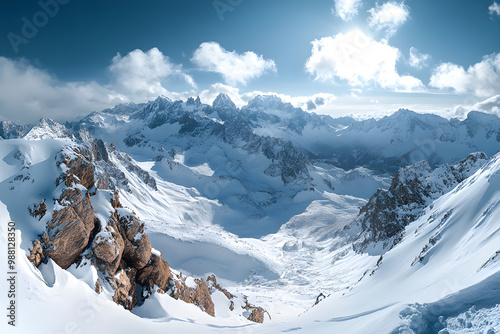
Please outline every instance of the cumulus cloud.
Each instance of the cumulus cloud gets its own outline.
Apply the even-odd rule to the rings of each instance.
[[[334,13],[342,19],[346,21],[350,20],[358,14],[358,11],[362,4],[362,0],[334,0]]]
[[[352,31],[345,34],[340,33],[332,37],[325,37],[312,42],[312,53],[306,64],[306,70],[318,80],[331,80],[336,78],[347,81],[350,86],[360,86],[375,85],[387,89],[398,91],[421,91],[424,87],[422,83],[418,78],[407,75],[401,75],[397,72],[396,63],[401,55],[398,49],[389,45],[385,40],[379,42],[359,31]]]
[[[61,120],[67,120],[79,115],[102,109],[123,102],[125,98],[113,91],[94,82],[61,82],[46,72],[35,67],[24,61],[16,61],[0,56],[0,112],[4,119],[10,120],[21,123],[27,123],[36,121],[42,117],[46,116]]]
[[[393,35],[397,30],[400,26],[406,22],[409,16],[409,9],[404,3],[400,3],[392,1],[389,1],[380,6],[377,3],[376,7],[369,10],[370,14],[369,25],[377,29],[386,29],[388,37]]]
[[[496,95],[483,100],[476,99],[471,99],[467,102],[462,103],[452,107],[445,108],[437,113],[444,117],[450,118],[454,118],[465,119],[470,111],[478,111],[498,116],[500,117],[500,95]]]
[[[427,61],[431,58],[429,54],[422,53],[418,51],[415,47],[411,47],[410,49],[409,58],[409,62],[410,66],[411,66],[418,69],[422,69],[423,67],[427,65]]]
[[[154,48],[146,52],[135,50],[124,56],[118,55],[112,59],[109,69],[113,77],[112,82],[105,85],[93,81],[89,82],[61,82],[52,75],[22,60],[18,61],[0,57],[0,111],[3,118],[22,123],[33,122],[44,116],[50,117],[62,121],[68,120],[77,116],[110,107],[123,102],[143,102],[149,99],[153,99],[160,95],[174,95],[163,86],[163,81],[171,77],[180,77],[191,85],[195,86],[193,79],[183,71],[181,66],[172,63],[158,49]]]
[[[491,16],[495,15],[500,16],[500,7],[496,2],[492,2],[494,3],[488,7],[489,13]]]
[[[187,74],[183,71],[182,66],[172,63],[169,58],[156,48],[153,48],[146,52],[137,49],[124,56],[117,54],[113,59],[109,69],[113,76],[115,89],[134,100],[143,100],[156,97],[160,95],[165,95],[167,92],[163,85],[163,81],[171,77],[179,77],[185,80],[189,84],[194,87],[196,86],[192,77]]]
[[[430,86],[442,89],[446,89],[450,88],[459,93],[472,93],[477,96],[484,97],[500,94],[500,54],[493,54],[484,57],[482,61],[471,66],[466,70],[461,66],[449,62],[441,64],[434,69],[430,81]]]
[[[203,70],[218,73],[222,75],[226,83],[233,85],[241,84],[244,85],[251,79],[258,77],[269,71],[276,71],[276,67],[274,61],[269,59],[264,59],[262,55],[257,55],[256,53],[249,51],[239,54],[234,51],[230,52],[221,47],[217,42],[203,42],[194,53],[191,61]]]

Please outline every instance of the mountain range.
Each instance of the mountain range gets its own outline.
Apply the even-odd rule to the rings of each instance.
[[[67,323],[76,323],[81,330],[125,330],[212,332],[235,330],[252,332],[437,333],[494,333],[500,330],[499,256],[500,206],[500,117],[471,111],[464,120],[447,119],[431,114],[420,114],[404,109],[380,119],[357,120],[348,117],[338,118],[306,112],[270,95],[258,96],[239,109],[227,95],[220,94],[210,106],[195,98],[177,102],[164,97],[143,104],[123,104],[61,124],[45,117],[34,125],[19,125],[6,121],[0,122],[0,210],[3,247],[7,247],[6,228],[8,221],[15,221],[18,234],[19,305],[33,323],[22,322],[23,330],[32,330],[48,316],[55,320],[51,332],[63,331]]]

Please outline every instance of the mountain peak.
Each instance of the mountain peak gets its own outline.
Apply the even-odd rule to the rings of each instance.
[[[229,96],[223,93],[220,93],[213,102],[213,108],[224,109],[236,109],[236,106]]]
[[[24,136],[25,139],[32,140],[38,140],[46,138],[61,139],[66,139],[68,138],[73,139],[74,137],[69,129],[68,129],[63,125],[51,119],[46,117],[42,117],[38,123]]]
[[[160,97],[159,95],[155,101],[158,102],[171,102],[173,101],[169,98],[163,95],[160,95]]]
[[[247,106],[248,108],[265,109],[280,109],[285,103],[278,96],[274,95],[257,95],[249,102]]]
[[[494,115],[478,111],[470,111],[467,115],[466,121],[470,122],[473,121],[479,123],[488,123],[492,121],[494,122],[498,122],[498,117]]]

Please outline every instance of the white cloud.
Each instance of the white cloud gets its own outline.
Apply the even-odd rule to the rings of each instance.
[[[411,66],[418,69],[422,69],[423,67],[427,65],[427,61],[431,58],[429,54],[422,53],[418,51],[415,47],[411,47],[410,49],[409,58],[409,62],[410,66]]]
[[[342,19],[346,21],[350,20],[355,16],[358,14],[359,9],[362,4],[362,0],[334,0],[334,5],[335,9],[334,12]]]
[[[492,17],[495,13],[498,16],[500,16],[500,7],[496,2],[492,2],[494,3],[488,7],[489,13]]]
[[[468,99],[462,103],[451,107],[445,108],[438,112],[441,116],[449,118],[454,118],[465,119],[470,111],[478,111],[498,116],[500,117],[500,95],[495,95],[485,100],[473,99]]]
[[[164,95],[168,92],[163,86],[163,81],[171,77],[179,77],[185,80],[189,84],[194,87],[196,86],[192,77],[187,74],[182,70],[182,66],[174,64],[155,47],[146,52],[137,49],[122,57],[119,53],[112,59],[112,63],[109,68],[114,78],[114,85],[116,90],[124,94],[132,100],[145,100],[154,98],[160,95]]]
[[[477,103],[472,106],[471,110],[481,111],[499,116],[500,118],[500,95],[495,95],[483,101]]]
[[[442,89],[450,88],[459,93],[472,93],[477,96],[486,97],[491,96],[496,94],[500,94],[500,54],[493,54],[484,57],[482,61],[471,66],[466,70],[461,66],[451,63],[443,63],[434,69],[430,81],[430,86]]]
[[[191,61],[201,69],[207,71],[215,72],[221,74],[227,83],[233,85],[241,84],[245,85],[249,80],[260,76],[269,71],[276,71],[276,67],[274,61],[269,59],[264,59],[262,55],[257,55],[256,53],[249,51],[239,54],[234,51],[227,51],[215,42],[205,42],[200,45],[193,55]]]
[[[388,37],[392,36],[397,30],[400,26],[406,22],[409,16],[409,10],[407,6],[403,3],[393,2],[395,1],[389,1],[380,6],[377,3],[376,7],[369,10],[370,14],[369,23],[370,27],[373,27],[377,29],[386,29]]]
[[[77,116],[110,107],[120,103],[132,101],[141,102],[155,98],[159,95],[173,95],[161,84],[165,79],[175,76],[185,79],[190,85],[195,86],[192,78],[183,71],[180,65],[174,65],[158,49],[154,48],[146,52],[135,50],[124,56],[118,55],[113,58],[109,69],[113,77],[112,83],[106,85],[102,85],[96,82],[61,82],[47,72],[33,66],[26,61],[17,61],[6,58],[0,56],[0,111],[3,118],[22,123],[34,122],[43,116],[49,117],[61,121],[69,120]]]
[[[60,82],[46,72],[35,67],[24,61],[16,61],[0,56],[0,111],[3,118],[21,123],[33,122],[45,116],[61,120],[67,120],[79,115],[106,108],[124,101],[124,97],[107,88],[102,86],[95,82]]]
[[[332,37],[325,37],[312,42],[312,53],[306,64],[306,70],[318,80],[329,80],[337,78],[348,82],[352,86],[360,86],[375,85],[382,88],[400,91],[414,91],[423,90],[424,86],[420,80],[408,75],[401,76],[396,69],[396,63],[400,56],[399,50],[387,44],[387,41],[378,42],[360,31],[352,31],[345,34],[340,33]]]

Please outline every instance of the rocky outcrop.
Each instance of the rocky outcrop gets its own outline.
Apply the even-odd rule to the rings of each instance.
[[[45,199],[44,199],[38,204],[34,204],[30,207],[28,209],[31,216],[40,220],[44,217],[47,211],[47,207],[45,201]]]
[[[215,307],[213,302],[211,298],[211,293],[204,279],[194,279],[188,276],[184,281],[180,280],[175,281],[175,288],[171,294],[170,294],[173,298],[182,300],[185,302],[193,304],[198,306],[203,311],[207,313],[212,316],[215,316]],[[188,279],[193,281],[194,285],[186,283]]]
[[[58,156],[57,165],[63,170],[56,182],[59,198],[55,199],[51,218],[42,237],[42,242],[35,240],[28,259],[37,267],[48,256],[63,269],[69,268],[72,264],[94,266],[98,274],[94,288],[97,293],[111,289],[113,301],[129,310],[133,309],[139,301],[141,303],[155,293],[166,294],[176,299],[196,305],[203,311],[215,317],[215,306],[211,296],[214,290],[222,292],[231,302],[230,310],[234,310],[234,296],[218,284],[214,275],[205,280],[172,273],[168,264],[159,253],[153,251],[150,241],[144,230],[144,224],[140,222],[133,211],[123,207],[116,192],[112,193],[108,190],[95,190],[94,163],[105,163],[109,158],[106,146],[103,142],[93,141],[92,148],[67,148]],[[248,319],[258,322],[263,321],[263,309],[247,304]],[[29,209],[35,217],[47,215],[47,206],[43,202]],[[99,219],[97,218],[90,197],[95,195],[99,198],[107,199],[109,203],[99,203]],[[107,221],[102,221],[106,211],[108,211]]]
[[[206,282],[208,287],[212,290],[217,290],[221,292],[230,300],[233,298],[233,295],[226,290],[217,283],[216,276],[214,275],[210,275],[212,276],[208,276]]]
[[[123,306],[125,309],[132,310],[135,306],[137,302],[136,293],[136,288],[135,277],[137,271],[133,268],[127,268],[129,269],[119,271],[114,279],[112,285],[115,289],[115,293],[113,297],[113,301],[118,304]]]
[[[72,155],[67,154],[63,153],[56,165],[64,164],[67,168],[67,169],[59,179],[56,185],[63,181],[67,187],[72,187],[73,183],[82,185],[89,190],[93,188],[95,183],[94,176],[94,169],[89,157],[85,156],[80,149],[75,149],[74,152],[71,152]]]
[[[406,226],[419,217],[422,213],[424,208],[432,201],[450,190],[478,170],[487,160],[487,156],[481,152],[469,154],[466,158],[454,165],[444,165],[433,170],[425,160],[407,167],[402,168],[394,178],[388,190],[378,189],[365,206],[361,208],[357,222],[361,228],[362,232],[354,244],[355,251],[363,251],[371,244],[382,243],[382,248],[389,249],[399,241]]]
[[[150,241],[148,237],[144,232],[144,224],[139,223],[136,217],[132,215],[119,215],[119,220],[124,233],[124,239],[125,245],[123,257],[129,266],[137,269],[141,269],[147,265],[151,257],[151,251],[152,249]]]
[[[110,162],[109,157],[109,155],[105,144],[102,139],[98,139],[94,141],[93,146],[93,155],[95,160],[98,161]]]
[[[162,291],[166,292],[169,288],[173,277],[169,266],[167,262],[160,257],[153,254],[150,259],[149,263],[145,267],[138,271],[137,276],[137,282],[143,286],[146,291],[149,295],[153,293],[153,289],[155,285],[159,287]]]
[[[45,254],[54,260],[58,265],[64,269],[68,268],[78,257],[87,246],[90,240],[91,236],[95,231],[98,222],[94,213],[88,192],[83,193],[79,188],[68,188],[63,190],[61,196],[56,202],[60,209],[54,210],[52,215],[52,219],[47,228],[47,232],[42,239],[44,243]]]
[[[121,236],[117,233],[112,234],[110,231],[101,231],[96,235],[91,248],[96,261],[96,266],[110,277],[114,275],[120,264],[121,258],[124,248],[124,242]]]
[[[84,192],[78,188],[68,188],[63,191],[61,196],[58,201],[59,205],[64,206],[68,206],[72,208],[75,212],[77,216],[81,219],[86,229],[90,232],[95,228],[96,222],[96,217],[93,209],[88,191]]]
[[[36,267],[38,267],[45,259],[45,258],[40,240],[36,239],[32,244],[32,248],[28,257],[28,260]]]
[[[45,254],[54,260],[61,268],[66,269],[73,263],[87,246],[89,241],[91,230],[87,230],[83,222],[72,207],[67,207],[53,213],[52,223],[48,226],[47,233],[45,233],[43,238]]]
[[[263,323],[265,314],[267,313],[269,317],[270,317],[266,310],[265,310],[261,307],[255,306],[249,303],[247,298],[245,296],[245,305],[241,307],[246,310],[248,314],[247,319],[254,322],[259,323]]]

